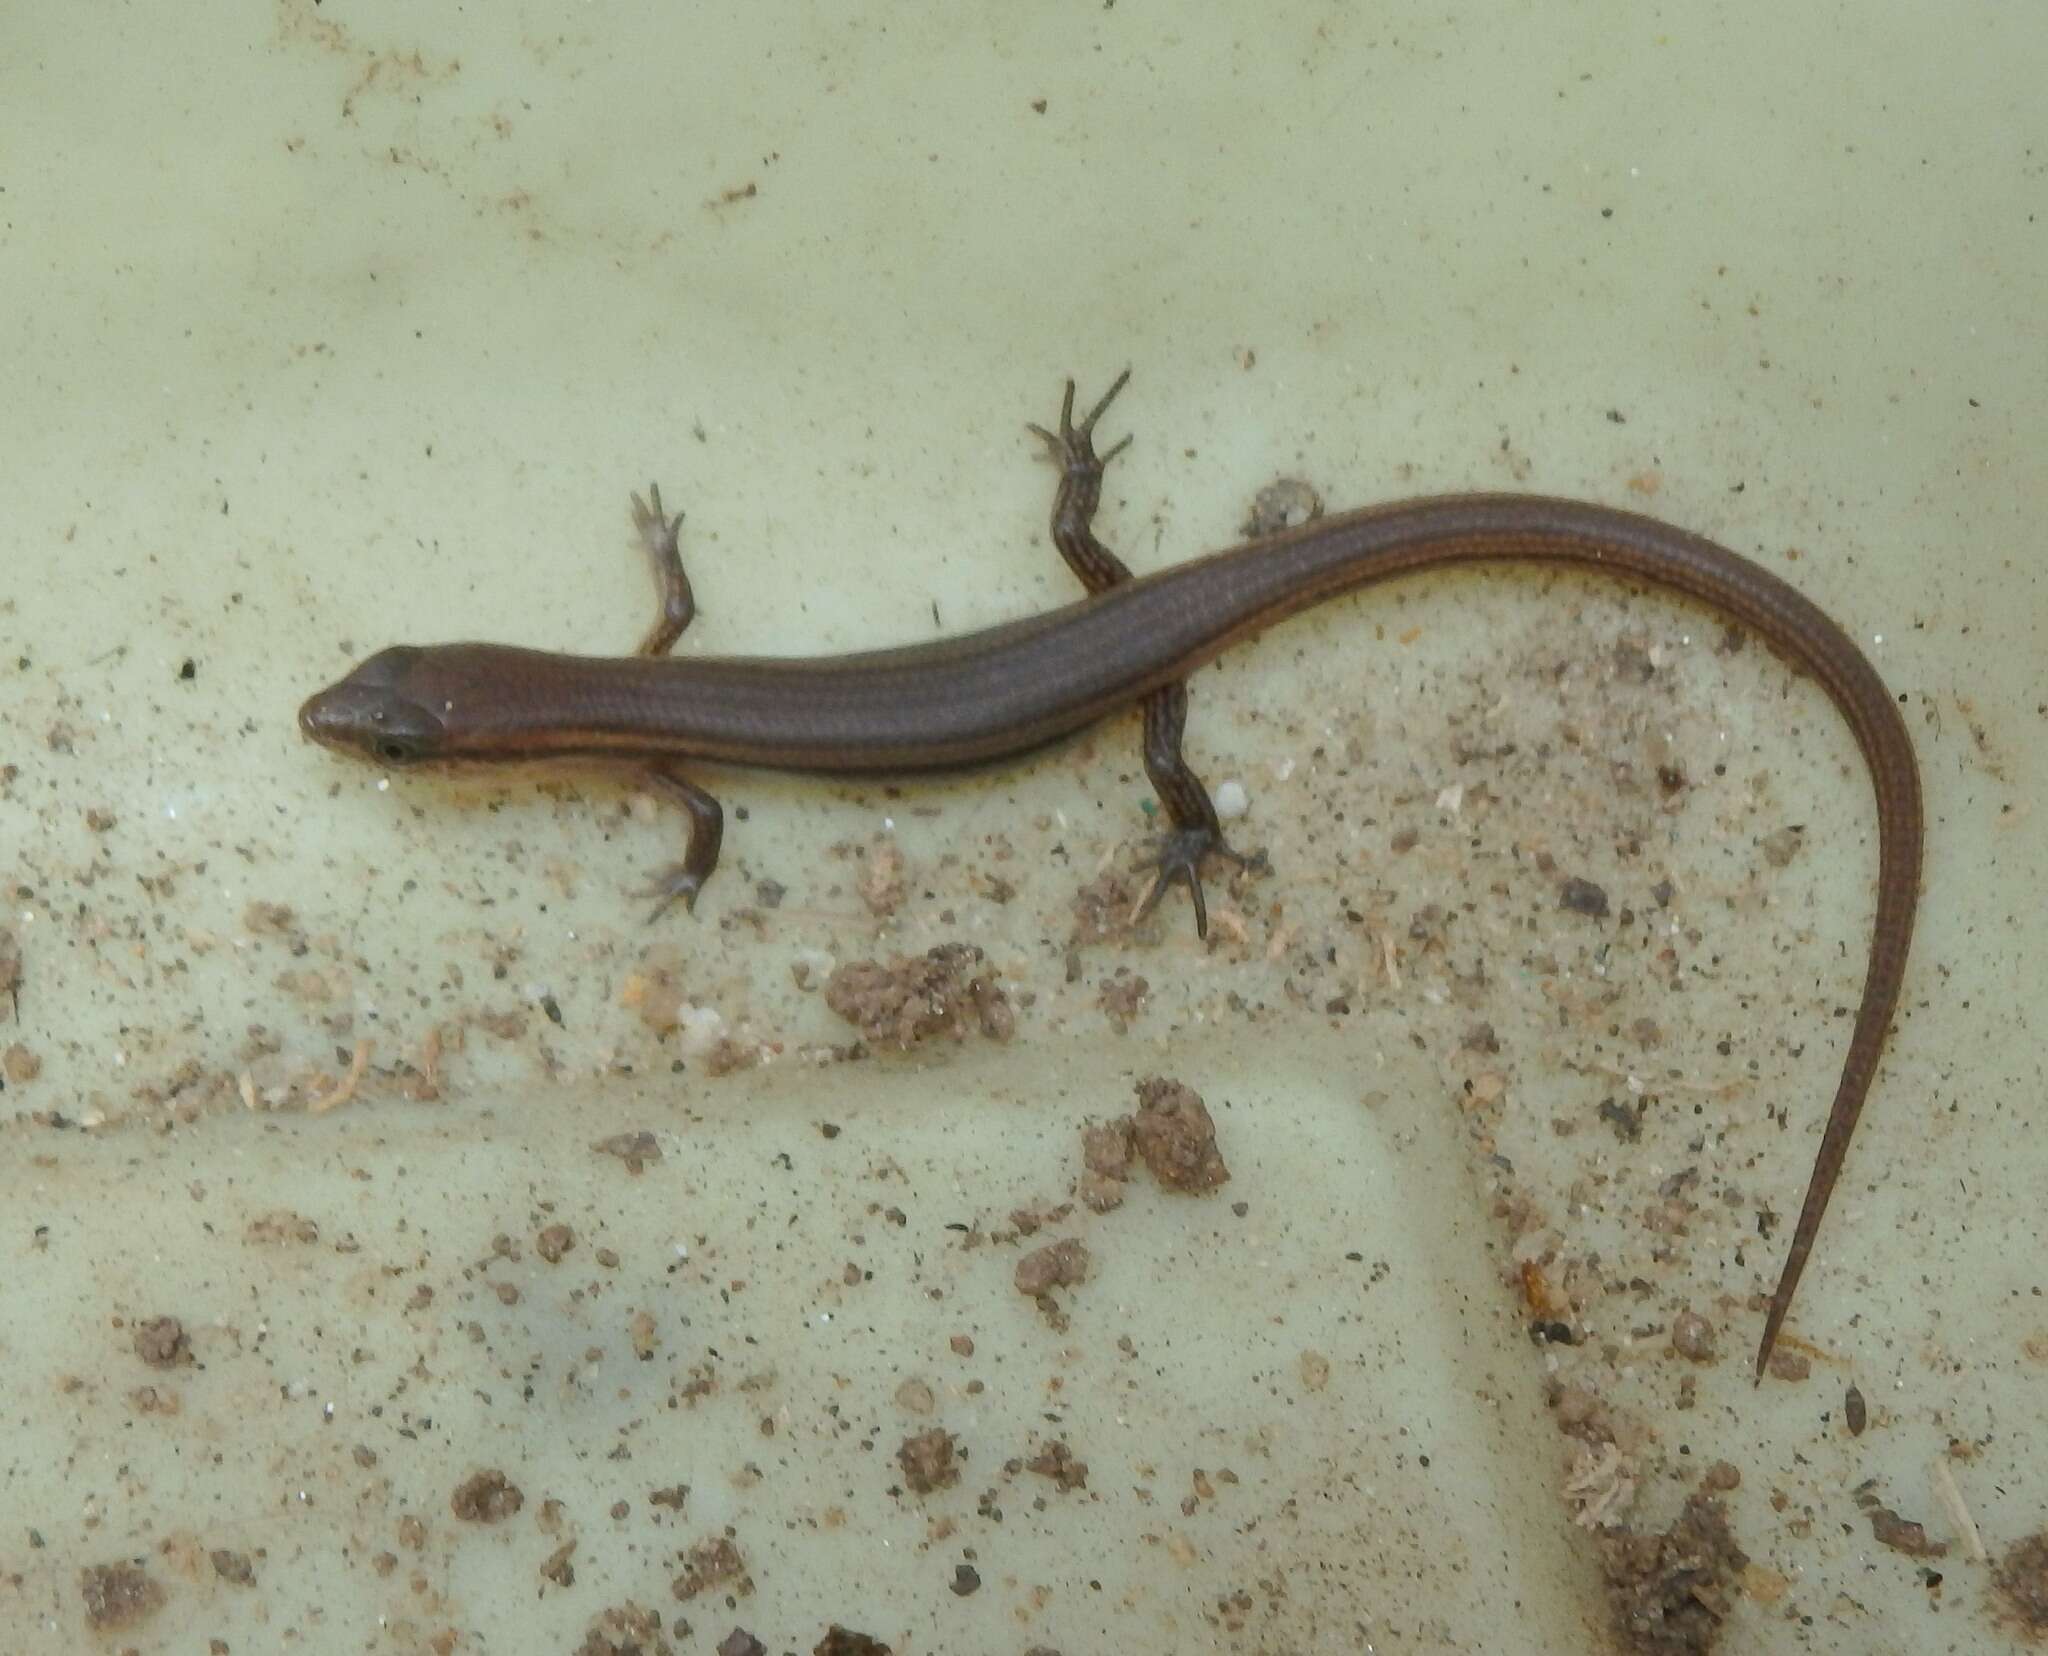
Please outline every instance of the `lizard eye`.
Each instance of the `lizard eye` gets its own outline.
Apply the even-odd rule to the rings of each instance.
[[[407,764],[418,757],[418,748],[413,742],[392,736],[383,736],[376,742],[375,749],[378,758],[392,764]]]

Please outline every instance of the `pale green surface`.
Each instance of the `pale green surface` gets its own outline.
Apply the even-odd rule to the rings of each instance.
[[[1603,1619],[1595,1569],[1573,1536],[1541,1380],[1552,1366],[1650,1427],[1633,1520],[1660,1527],[1707,1462],[1736,1463],[1735,1532],[1784,1597],[1738,1599],[1722,1650],[1971,1651],[1996,1640],[1981,1566],[1951,1552],[1938,1598],[1857,1512],[1856,1486],[1951,1538],[1927,1468],[1943,1451],[1993,1553],[2042,1524],[2048,1332],[2040,1211],[2041,760],[2044,22],[2030,7],[1859,7],[1790,27],[1778,7],[1240,8],[1236,22],[1125,0],[1100,7],[688,7],[15,9],[0,31],[0,452],[3,456],[0,868],[27,968],[17,1029],[45,1069],[6,1093],[0,1616],[8,1650],[81,1648],[80,1565],[144,1557],[169,1603],[112,1647],[349,1650],[571,1651],[595,1612],[630,1597],[668,1612],[676,1549],[732,1524],[756,1582],[739,1607],[691,1605],[695,1653],[739,1622],[797,1651],[833,1616],[915,1651],[1581,1651]],[[1786,1232],[1757,1243],[1756,1208],[1794,1209],[1855,993],[1869,908],[1869,804],[1850,740],[1811,689],[1692,610],[1580,580],[1457,578],[1364,597],[1238,652],[1198,681],[1191,753],[1209,778],[1241,777],[1276,872],[1245,893],[1246,944],[1204,954],[1174,901],[1155,936],[1063,962],[1072,893],[1144,831],[1131,725],[1028,767],[903,794],[726,776],[727,862],[697,921],[645,932],[630,890],[677,831],[605,784],[547,793],[378,782],[298,743],[295,702],[370,646],[462,634],[605,652],[648,618],[623,496],[652,475],[682,507],[703,616],[684,649],[803,653],[933,636],[1071,597],[1041,524],[1050,485],[1020,427],[1134,362],[1104,530],[1143,569],[1228,541],[1257,487],[1297,474],[1337,507],[1403,492],[1514,486],[1643,506],[1766,560],[1841,619],[1904,697],[1930,794],[1927,893],[1899,1037],[1794,1319],[1837,1363],[1752,1392],[1745,1361]],[[1058,1335],[1008,1285],[1016,1252],[946,1230],[1067,1195],[1082,1120],[1127,1108],[1129,1078],[1161,1069],[1208,1097],[1235,1179],[1199,1206],[1140,1185],[1122,1212],[1066,1222],[1104,1261]],[[976,940],[1021,997],[1016,1042],[883,1067],[803,1063],[846,1033],[791,966]],[[1590,1344],[1549,1354],[1524,1339],[1491,1162],[1470,1127],[1579,1279]],[[621,1001],[650,963],[781,1063],[713,1081]],[[888,1494],[911,1375],[971,1451],[961,1485],[921,1501]],[[526,1007],[525,1033],[448,1054],[441,1103],[407,1103],[390,1071],[436,1025]],[[1675,906],[1604,930],[1557,911],[1539,853],[1635,905],[1668,877]],[[299,1113],[305,1079],[362,1035],[385,1071],[333,1115]],[[837,847],[896,838],[911,896],[879,925]],[[493,1531],[455,1523],[448,1492],[478,1465],[505,1467],[528,1508]],[[182,1316],[204,1368],[147,1371],[114,1318]],[[1089,1494],[1057,1496],[1002,1463],[1060,1432],[1092,1466]],[[540,1593],[541,1499],[564,1502],[578,1582]],[[588,1144],[637,1125],[677,1136],[638,1182]],[[1093,1004],[1119,965],[1150,980],[1153,1005],[1120,1037]],[[1595,1116],[1637,1074],[1664,1087],[1634,1146]],[[1721,1331],[1712,1366],[1669,1357],[1664,1330],[1688,1308]],[[314,1246],[247,1243],[250,1218],[286,1208],[319,1224]],[[264,1547],[254,1589],[219,1584],[206,1552]],[[305,947],[249,929],[251,902],[290,903]],[[664,1405],[716,1348],[718,1388],[687,1413]],[[531,1250],[552,1217],[581,1239],[556,1268]],[[790,888],[757,929],[737,916],[764,877]],[[1644,1225],[1686,1168],[1681,1235]],[[1876,1424],[1852,1442],[1839,1417],[1854,1377]],[[243,1073],[287,1106],[249,1118],[233,1095]],[[1757,842],[1798,823],[1805,849],[1777,869]],[[1183,1515],[1195,1467],[1241,1479]],[[633,1362],[627,1321],[646,1309],[661,1344]],[[1666,811],[1652,773],[1669,762],[1694,785]],[[680,1522],[645,1496],[679,1480],[694,1491]],[[1505,1101],[1459,1108],[1490,1068]],[[947,1591],[969,1547],[984,1585]],[[1488,1020],[1500,1057],[1459,1049]]]

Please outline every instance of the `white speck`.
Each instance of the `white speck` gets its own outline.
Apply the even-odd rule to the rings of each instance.
[[[379,791],[388,791],[390,784],[388,777],[380,777],[375,785]]]
[[[891,816],[885,815],[883,819],[883,826],[886,831],[893,832],[895,828],[895,819]]]
[[[1881,646],[1884,641],[1884,635],[1881,633],[1875,633],[1872,640],[1874,646]]]
[[[819,1314],[815,1320],[817,1326],[822,1327],[830,1324],[832,1320],[832,1314],[828,1312],[824,1312]]]
[[[681,1242],[672,1243],[672,1250],[678,1260],[687,1260],[690,1256],[690,1250],[688,1244]]]
[[[1242,782],[1234,778],[1222,781],[1213,792],[1212,799],[1219,818],[1226,820],[1238,819],[1245,815],[1249,805],[1248,794]]]
[[[165,813],[167,819],[176,820],[178,815],[177,807],[173,806],[166,806]]]
[[[1444,787],[1435,798],[1436,808],[1450,812],[1454,816],[1460,813],[1464,786],[1461,782]]]
[[[678,1012],[679,1046],[684,1056],[701,1056],[709,1051],[726,1035],[727,1021],[715,1009],[685,1004]]]
[[[1289,780],[1297,767],[1297,759],[1289,757],[1276,763],[1273,767],[1273,773],[1276,780],[1284,783]]]

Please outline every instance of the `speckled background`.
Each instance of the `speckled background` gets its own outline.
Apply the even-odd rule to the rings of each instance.
[[[1685,1651],[1979,1651],[2015,1639],[2027,1537],[2041,1534],[2048,1352],[2034,1020],[2043,958],[2039,278],[2048,25],[2026,8],[1519,7],[811,6],[431,9],[285,2],[102,12],[14,7],[0,49],[0,877],[21,981],[0,999],[1,1642],[9,1650],[456,1652],[812,1651],[835,1623],[905,1652],[1630,1651],[1614,1624],[1690,1495],[1720,1489],[1728,1532],[1686,1608]],[[1520,487],[1649,509],[1765,561],[1840,618],[1900,694],[1929,792],[1927,896],[1896,1039],[1793,1318],[1805,1377],[1749,1386],[1747,1362],[1838,1065],[1870,915],[1871,807],[1852,741],[1810,684],[1697,608],[1580,577],[1466,573],[1348,599],[1238,650],[1196,680],[1190,757],[1243,789],[1270,874],[1211,892],[1215,935],[1199,946],[1180,901],[1122,928],[1148,800],[1129,719],[1019,768],[898,790],[707,772],[728,810],[725,864],[696,917],[645,927],[635,890],[680,842],[670,816],[612,779],[386,780],[300,743],[296,702],[378,644],[469,636],[599,652],[628,647],[651,605],[624,501],[653,477],[679,507],[703,613],[684,650],[801,654],[928,638],[1070,598],[1042,524],[1051,482],[1021,428],[1133,363],[1102,529],[1143,570],[1225,543],[1274,478],[1305,478],[1335,508],[1409,492]],[[839,964],[976,945],[1007,992],[1015,1033],[863,1055],[818,988]],[[1112,1213],[1072,1207],[1083,1129],[1157,1074],[1206,1099],[1231,1181],[1196,1197],[1138,1178]],[[1094,1265],[1048,1316],[1012,1280],[1030,1249],[1072,1238]],[[932,1429],[952,1434],[958,1479],[917,1493],[896,1451]],[[1604,919],[1559,906],[1564,877],[1609,893]],[[1033,1471],[1061,1443],[1086,1480]]]

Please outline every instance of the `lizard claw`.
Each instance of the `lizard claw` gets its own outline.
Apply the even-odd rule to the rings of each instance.
[[[1198,938],[1207,938],[1207,918],[1205,898],[1200,872],[1203,861],[1214,854],[1241,870],[1263,872],[1267,866],[1263,851],[1245,854],[1229,846],[1218,829],[1204,825],[1174,829],[1162,834],[1140,866],[1154,869],[1154,879],[1132,915],[1133,922],[1149,915],[1173,883],[1186,884],[1193,905]]]
[[[664,871],[652,883],[633,894],[639,897],[657,899],[656,905],[647,917],[646,924],[653,925],[676,901],[681,901],[687,912],[694,914],[694,903],[705,881],[703,875],[684,864],[678,864]]]
[[[656,556],[675,556],[677,535],[685,514],[679,512],[670,517],[665,514],[658,485],[650,483],[646,502],[636,493],[630,495],[633,523],[650,553]]]
[[[1054,432],[1032,422],[1026,428],[1044,442],[1052,459],[1070,473],[1081,473],[1097,481],[1109,462],[1131,444],[1132,437],[1128,434],[1103,454],[1097,456],[1093,443],[1094,430],[1100,418],[1130,379],[1131,369],[1125,368],[1077,427],[1072,418],[1076,388],[1073,379],[1066,382],[1058,429]]]

